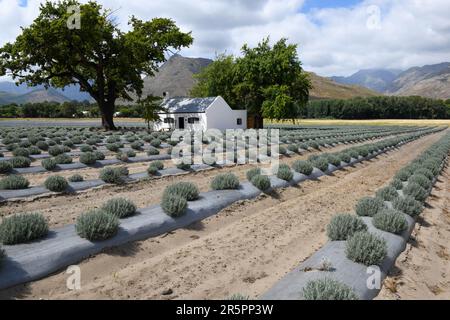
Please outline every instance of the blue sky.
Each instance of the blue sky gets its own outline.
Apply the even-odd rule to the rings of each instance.
[[[333,8],[344,7],[351,7],[361,2],[360,0],[305,0],[305,2],[301,10],[301,12],[308,12],[313,9]]]
[[[28,3],[28,0],[17,0],[19,6],[22,7],[26,7]]]

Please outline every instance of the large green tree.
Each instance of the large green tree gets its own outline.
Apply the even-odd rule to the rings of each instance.
[[[308,102],[311,83],[307,74],[302,68],[297,51],[297,45],[287,43],[287,39],[281,39],[272,46],[268,43],[270,38],[266,38],[254,48],[244,45],[242,49],[242,56],[236,58],[232,56],[220,56],[197,76],[198,83],[192,91],[191,95],[206,96],[222,95],[234,109],[246,109],[255,127],[260,129],[263,125],[263,118],[276,119],[295,119]]]
[[[41,84],[61,88],[71,84],[78,84],[82,91],[89,93],[98,104],[102,117],[102,123],[105,129],[115,130],[113,119],[116,99],[131,101],[131,95],[135,94],[140,97],[142,93],[144,75],[153,75],[160,64],[166,60],[165,55],[171,49],[177,50],[190,45],[193,41],[190,33],[183,33],[171,19],[156,18],[149,21],[143,21],[133,17],[129,20],[130,31],[124,32],[120,30],[112,17],[112,13],[93,1],[83,4],[75,0],[66,0],[55,3],[49,1],[41,5],[39,15],[29,27],[22,28],[22,32],[13,43],[8,43],[0,49],[0,75],[9,74],[19,83],[27,83],[32,86]],[[72,6],[78,7],[80,14],[80,28],[70,28],[70,22],[73,18]]]

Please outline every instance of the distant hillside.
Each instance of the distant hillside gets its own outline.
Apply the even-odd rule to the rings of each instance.
[[[45,102],[45,101],[62,103],[70,100],[65,96],[60,93],[56,90],[51,88],[47,90],[43,89],[37,89],[27,93],[23,94],[12,93],[6,92],[0,92],[0,105],[15,103],[17,104],[32,103]]]
[[[332,77],[333,80],[343,84],[356,84],[388,95],[407,96],[416,95],[424,97],[440,99],[450,99],[450,63],[439,63],[441,64],[430,65],[419,67],[414,67],[402,72],[395,70],[385,70],[381,69],[371,70],[362,70],[349,77]]]
[[[78,86],[69,86],[64,89],[58,89],[52,88],[48,90],[50,92],[46,92],[44,86],[28,87],[25,83],[18,86],[14,83],[9,81],[4,81],[0,83],[0,91],[5,98],[5,99],[0,98],[0,104],[15,103],[22,103],[18,101],[35,102],[42,102],[40,99],[47,97],[53,101],[61,102],[73,100],[80,101],[88,100],[91,101],[92,99],[89,94],[80,91]]]
[[[361,70],[354,74],[349,77],[332,77],[331,79],[339,83],[344,84],[357,85],[362,86],[367,88],[381,93],[385,92],[389,89],[393,82],[401,72],[400,70],[369,69]]]
[[[360,86],[352,85],[341,84],[336,82],[331,79],[319,76],[314,73],[309,73],[312,83],[313,88],[310,92],[311,99],[348,99],[356,97],[363,97],[378,96],[381,94],[365,88]]]
[[[144,85],[143,96],[149,95],[162,96],[164,92],[168,92],[171,97],[176,97],[189,96],[189,93],[196,83],[196,81],[193,77],[194,74],[198,74],[201,70],[210,64],[213,60],[202,58],[187,58],[180,55],[173,55],[159,70],[157,74],[153,77],[146,77],[144,80]]]

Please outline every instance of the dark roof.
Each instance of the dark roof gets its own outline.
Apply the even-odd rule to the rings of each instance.
[[[202,113],[206,112],[207,108],[216,100],[216,97],[208,97],[206,98],[172,98],[162,103],[162,107],[166,108],[168,113]]]

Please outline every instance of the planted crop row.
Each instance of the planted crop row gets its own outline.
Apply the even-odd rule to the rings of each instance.
[[[379,230],[392,234],[405,236],[404,232],[412,232],[412,226],[408,223],[409,219],[413,219],[413,224],[424,208],[424,204],[444,166],[450,151],[450,134],[447,134],[412,162],[397,173],[389,185],[377,191],[375,197],[366,197],[359,200],[355,207],[356,215],[350,214],[339,214],[333,217],[327,228],[327,235],[331,241],[346,241],[345,253],[347,258],[353,262],[367,266],[381,266],[387,257],[389,243],[386,238],[369,231],[369,225]],[[345,284],[328,277],[325,277],[308,282],[303,291],[304,299],[336,300],[359,299],[352,288]]]

